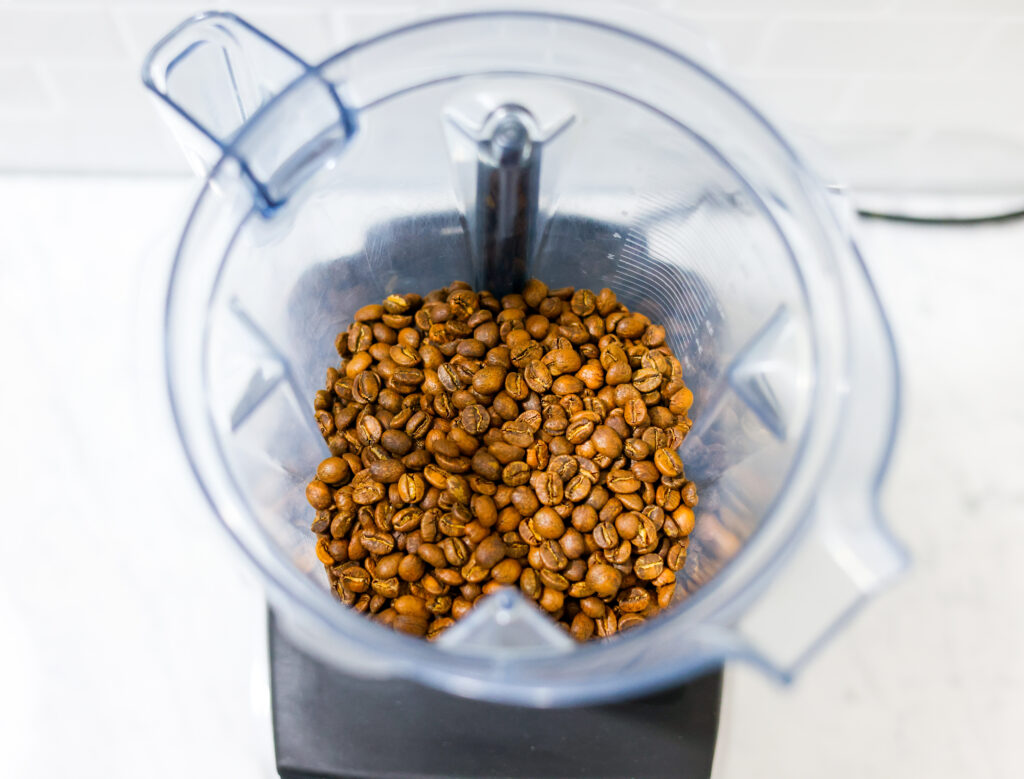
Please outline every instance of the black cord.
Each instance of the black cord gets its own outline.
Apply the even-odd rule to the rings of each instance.
[[[924,217],[908,215],[885,213],[868,210],[857,210],[858,215],[865,218],[907,223],[944,226],[962,225],[966,226],[1013,221],[1024,217],[1024,210],[1019,210],[993,215],[970,217]]]

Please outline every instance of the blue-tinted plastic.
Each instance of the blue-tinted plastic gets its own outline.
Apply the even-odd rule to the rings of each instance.
[[[536,705],[564,705],[631,695],[676,681],[728,657],[745,657],[784,677],[845,614],[902,568],[904,556],[880,523],[875,499],[895,430],[898,385],[892,341],[863,267],[822,186],[761,114],[685,53],[598,23],[541,13],[493,13],[436,20],[380,36],[311,67],[231,15],[205,15],[187,23],[157,46],[147,63],[146,82],[176,113],[206,150],[197,157],[210,174],[179,247],[168,300],[167,365],[172,404],[191,461],[217,513],[261,572],[282,621],[308,648],[349,671],[403,676],[461,694]],[[694,425],[680,452],[701,493],[697,525],[678,590],[687,596],[669,613],[613,640],[577,647],[532,606],[511,593],[486,600],[435,646],[396,635],[337,605],[313,555],[303,486],[326,450],[311,417],[311,399],[336,355],[332,343],[358,306],[393,292],[422,291],[479,275],[471,218],[473,156],[461,138],[495,106],[524,105],[542,126],[562,128],[543,155],[539,242],[529,270],[553,286],[613,287],[622,301],[664,323],[695,394]],[[196,89],[209,63],[227,99],[202,100]],[[210,45],[214,53],[176,88],[167,71],[189,72],[188,59]]]

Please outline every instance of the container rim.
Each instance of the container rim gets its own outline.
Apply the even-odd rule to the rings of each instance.
[[[300,609],[302,614],[328,635],[343,633],[348,641],[366,642],[403,655],[403,661],[393,669],[396,675],[411,676],[456,693],[520,703],[555,703],[543,690],[506,678],[505,673],[488,678],[496,663],[442,651],[433,645],[391,633],[337,607],[337,603],[287,563],[255,551],[242,533],[221,511],[206,483],[210,476],[200,472],[190,450],[192,422],[180,406],[171,366],[172,300],[187,238],[206,197],[237,146],[254,126],[256,118],[310,77],[322,78],[322,71],[357,51],[411,32],[463,21],[509,18],[546,20],[599,29],[662,52],[698,73],[749,113],[782,151],[805,188],[804,194],[822,221],[821,227],[839,235],[843,232],[825,198],[824,189],[812,186],[816,179],[795,149],[749,101],[694,58],[643,35],[600,21],[564,14],[535,11],[488,11],[434,17],[403,26],[349,46],[306,70],[255,114],[228,143],[220,144],[223,153],[210,172],[187,221],[172,266],[165,311],[165,365],[167,385],[174,420],[196,478],[220,522],[261,574],[272,593]],[[557,687],[557,703],[577,703],[636,694],[668,684],[729,656],[743,656],[758,662],[757,654],[719,630],[713,630],[695,645],[694,661],[676,669],[660,667],[630,675],[628,689]],[[578,647],[573,652],[597,654],[629,642],[641,641],[670,620],[677,630],[695,628],[731,611],[719,592],[724,572],[720,572],[667,618],[609,642]],[[808,424],[794,456],[790,474],[801,467],[812,467],[816,474],[828,466],[824,459],[807,464]],[[770,566],[762,564],[747,572],[737,586],[743,591],[766,578],[780,561],[776,558]],[[828,426],[819,426],[815,433],[830,449],[839,437],[839,413],[834,413]],[[798,533],[808,518],[803,512],[791,520],[785,533],[770,540],[773,547],[781,547]],[[436,668],[438,653],[464,664],[466,674],[453,680],[451,668]],[[819,381],[812,395],[809,416],[816,416],[826,387]],[[892,449],[895,433],[894,424],[882,453],[878,482]],[[847,247],[849,257],[863,269],[863,263],[851,240],[832,242]],[[748,558],[758,540],[756,531],[736,558]],[[778,509],[773,503],[761,524],[769,526]],[[891,334],[883,320],[887,340],[892,344]],[[788,477],[779,494],[788,489]],[[817,367],[817,343],[813,345]]]

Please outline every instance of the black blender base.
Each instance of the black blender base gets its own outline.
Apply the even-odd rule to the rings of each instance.
[[[304,654],[278,630],[272,612],[268,615],[274,736],[278,772],[286,779],[445,777],[576,777],[706,779],[710,776],[720,709],[722,675],[720,670],[673,689],[629,702],[569,709],[530,709],[466,700],[401,680],[371,680],[345,675]]]

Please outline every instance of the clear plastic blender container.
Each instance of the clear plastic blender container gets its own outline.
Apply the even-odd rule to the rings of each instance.
[[[405,678],[460,695],[527,705],[568,705],[635,695],[678,682],[728,658],[744,658],[785,679],[835,626],[904,567],[905,555],[881,522],[877,500],[897,421],[898,383],[894,349],[881,308],[834,199],[769,121],[691,55],[601,23],[542,13],[482,13],[427,21],[357,44],[314,67],[232,15],[213,13],[191,18],[156,45],[143,72],[193,162],[207,177],[182,236],[168,292],[165,363],[172,407],[185,449],[217,516],[258,571],[281,626],[308,651],[351,674]],[[332,343],[358,307],[394,292],[426,292],[460,278],[502,294],[530,275],[555,286],[612,287],[622,302],[664,324],[695,396],[692,429],[679,452],[700,493],[696,525],[674,608],[638,628],[606,640],[578,645],[513,588],[489,596],[436,643],[399,635],[338,604],[315,557],[304,486],[327,451],[312,416],[312,399],[337,356]]]

